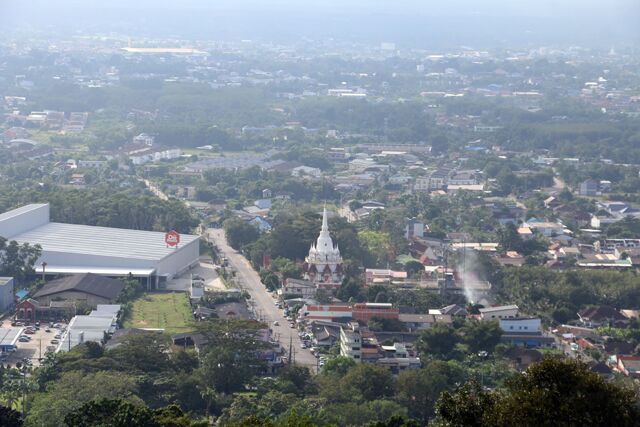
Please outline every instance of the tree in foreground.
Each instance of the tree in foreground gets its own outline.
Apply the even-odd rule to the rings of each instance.
[[[21,416],[19,412],[12,409],[8,407],[0,405],[0,426],[11,427],[21,427],[23,424]]]
[[[613,426],[640,426],[640,413],[638,397],[635,392],[615,384],[606,383],[599,375],[591,372],[586,365],[579,361],[553,358],[547,358],[515,377],[507,383],[506,391],[485,392],[476,382],[468,383],[452,393],[444,392],[436,405],[437,416],[434,425],[439,426]]]
[[[155,410],[151,410],[147,406],[136,405],[121,399],[101,399],[88,402],[65,416],[64,421],[66,426],[71,427],[193,427],[200,427],[208,425],[204,422],[193,422],[187,417],[182,412],[177,406],[173,405]]]

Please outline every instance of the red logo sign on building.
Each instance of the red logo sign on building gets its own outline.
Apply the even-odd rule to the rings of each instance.
[[[165,242],[168,247],[175,247],[179,244],[180,240],[180,236],[178,232],[177,232],[173,230],[168,232],[165,235]]]

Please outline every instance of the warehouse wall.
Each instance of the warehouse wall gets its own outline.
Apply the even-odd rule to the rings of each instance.
[[[171,278],[187,269],[198,261],[200,248],[199,239],[195,239],[195,240],[183,246],[180,246],[171,254],[162,259],[157,265],[156,275],[161,276],[166,275]]]

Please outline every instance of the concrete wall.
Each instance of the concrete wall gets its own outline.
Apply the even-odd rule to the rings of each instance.
[[[0,277],[0,311],[5,311],[13,304],[14,298],[14,279],[10,277]]]
[[[41,205],[28,205],[0,215],[0,236],[10,239],[11,238],[25,232],[48,223],[50,219],[50,209],[49,204],[43,204]]]

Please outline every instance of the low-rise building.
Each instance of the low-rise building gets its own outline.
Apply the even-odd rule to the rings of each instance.
[[[65,277],[48,282],[32,296],[41,305],[48,305],[53,301],[72,301],[86,304],[91,307],[95,307],[99,304],[107,304],[115,301],[124,288],[124,284],[121,281],[90,273],[84,273]]]
[[[299,296],[304,299],[309,299],[315,297],[317,291],[317,287],[310,280],[288,278],[285,279],[283,287],[278,291],[279,294],[284,295],[295,295]]]
[[[507,305],[505,306],[498,306],[483,308],[479,309],[480,313],[480,318],[483,320],[498,320],[503,319],[514,318],[518,317],[519,309],[517,305]]]

